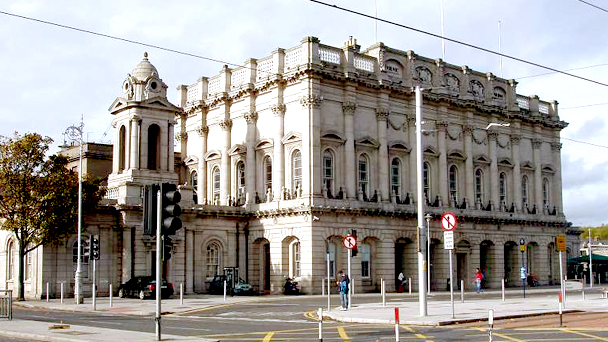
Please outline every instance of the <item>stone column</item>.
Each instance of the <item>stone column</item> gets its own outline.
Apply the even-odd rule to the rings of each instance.
[[[380,192],[381,201],[390,201],[389,182],[390,178],[388,164],[389,166],[388,155],[387,128],[387,122],[390,112],[384,108],[379,108],[376,110],[377,120],[377,129],[379,142],[378,163],[379,167],[378,176]],[[372,193],[371,188],[369,193]]]
[[[245,186],[246,190],[246,205],[255,201],[255,177],[256,173],[255,156],[256,130],[256,123],[259,115],[254,111],[250,111],[244,115],[247,124],[246,143],[247,154],[246,155],[246,165],[245,172],[246,182]]]
[[[194,293],[194,256],[195,252],[194,235],[194,231],[187,229],[186,232],[185,250],[186,266],[186,274],[185,289],[184,289],[186,293]]]
[[[408,124],[408,134],[409,142],[411,149],[409,156],[409,178],[410,182],[409,187],[410,199],[411,197],[413,203],[417,197],[417,169],[416,152],[419,147],[416,143],[416,121],[414,116],[408,116],[407,120]]]
[[[130,157],[128,169],[139,169],[139,148],[138,121],[138,117],[134,115],[131,119],[130,124],[130,129],[131,133],[130,138]]]
[[[522,202],[522,191],[521,184],[522,186],[520,163],[519,144],[521,137],[518,133],[511,136],[512,156],[514,165],[513,170],[513,199],[516,207],[519,212],[523,211]],[[515,126],[514,129],[519,130],[519,123],[516,128]]]
[[[490,196],[492,203],[492,209],[497,210],[495,209],[500,208],[499,197],[498,175],[497,158],[497,151],[496,147],[497,143],[498,132],[493,131],[489,130],[488,133],[490,156],[491,163],[490,164]]]
[[[439,165],[439,186],[441,202],[445,205],[449,203],[451,199],[449,198],[448,183],[447,151],[446,144],[446,132],[448,123],[443,121],[436,124],[438,132],[438,141],[439,155],[438,159]]]
[[[225,119],[219,122],[220,127],[224,132],[224,145],[222,151],[221,170],[220,197],[220,201],[221,205],[228,205],[230,194],[230,157],[228,153],[231,143],[231,133],[232,121],[229,119]]]
[[[552,199],[553,203],[557,209],[557,213],[563,213],[562,192],[561,162],[561,152],[562,144],[558,142],[551,143],[551,148],[554,155],[553,159],[555,167],[555,171],[554,180],[552,186]]]
[[[475,191],[473,157],[472,141],[473,137],[473,126],[465,126],[463,130],[464,136],[464,145],[466,157],[465,164],[465,191],[468,208],[474,208],[476,199],[475,198]]]
[[[357,106],[355,102],[351,102],[347,101],[342,104],[343,114],[344,112],[345,136],[346,140],[344,148],[345,154],[344,158],[345,162],[344,170],[345,170],[344,192],[347,199],[357,199],[357,175],[356,171],[357,167],[355,155],[354,132],[354,114]],[[347,93],[354,93],[354,87],[347,87]]]
[[[207,164],[205,159],[205,155],[207,151],[207,139],[209,130],[209,126],[204,125],[197,127],[197,132],[201,138],[201,151],[199,156],[198,165],[198,173],[197,196],[198,204],[202,204],[207,198]]]
[[[542,173],[541,156],[541,152],[542,140],[538,139],[532,139],[532,143],[534,163],[534,203],[537,208],[537,213],[543,213],[542,182]]]
[[[276,105],[272,105],[271,109],[276,119],[276,125],[273,149],[274,147],[273,178],[273,188],[274,200],[277,201],[281,200],[283,193],[282,189],[285,185],[285,160],[282,139],[284,135],[284,116],[286,107],[282,102],[282,93],[280,97],[280,103]]]
[[[303,131],[302,138],[302,180],[303,196],[321,196],[321,168],[320,143],[320,108],[322,97],[315,94],[309,94],[300,98],[300,102],[302,106],[307,119],[302,122]],[[306,87],[313,87],[309,83]]]

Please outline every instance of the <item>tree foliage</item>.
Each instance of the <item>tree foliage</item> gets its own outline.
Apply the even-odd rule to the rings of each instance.
[[[46,157],[52,139],[33,133],[20,134],[16,133],[11,137],[0,136],[0,211],[1,229],[11,231],[13,238],[17,241],[19,260],[19,286],[17,300],[24,299],[23,284],[23,264],[25,255],[41,245],[56,244],[75,232],[78,215],[78,175],[66,167],[68,161],[64,156],[56,155]],[[95,207],[103,194],[99,191],[99,182],[87,180],[83,186],[83,208],[85,213]]]
[[[596,227],[590,227],[591,228],[591,235],[593,241],[596,237],[597,239],[598,240],[608,240],[608,224],[606,224]],[[582,232],[583,233],[579,236],[582,240],[587,241],[589,236],[589,227],[583,227],[581,228]]]

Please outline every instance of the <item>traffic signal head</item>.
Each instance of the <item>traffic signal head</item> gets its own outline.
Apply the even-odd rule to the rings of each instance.
[[[176,185],[168,183],[163,183],[161,186],[162,214],[161,212],[162,235],[175,235],[177,231],[182,227],[182,223],[179,217],[181,214],[181,208],[178,204],[181,199],[181,195],[177,189]]]
[[[166,236],[164,238],[163,255],[163,259],[164,261],[168,261],[172,256],[172,247],[173,245],[172,240],[170,237]]]
[[[99,260],[100,258],[100,245],[99,236],[97,235],[93,235],[91,238],[91,258],[94,260]]]
[[[358,248],[357,233],[355,229],[352,229],[351,235],[355,237],[355,241],[357,242],[353,248],[352,248],[351,252],[351,256],[353,257],[357,256],[358,252]]]
[[[144,187],[143,206],[143,218],[144,234],[151,236],[156,236],[157,220],[157,193],[160,189],[160,187],[157,183]]]

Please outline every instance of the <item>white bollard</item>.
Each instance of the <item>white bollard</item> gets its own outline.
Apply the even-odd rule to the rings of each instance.
[[[64,292],[64,284],[65,283],[61,282],[61,288],[60,286],[61,296],[60,303],[63,304]]]
[[[412,293],[412,281],[411,277],[409,278],[408,279],[408,289],[410,296]]]
[[[180,282],[180,305],[183,305],[183,282]]]
[[[383,279],[381,279],[381,285],[382,299],[383,307],[387,306],[386,305],[386,294],[385,283]]]
[[[109,306],[112,307],[113,305],[113,297],[112,284],[109,284]]]
[[[330,280],[328,277],[327,282],[327,311],[330,311],[331,307],[330,306]]]
[[[505,299],[505,282],[504,277],[502,280],[501,278],[502,286],[501,284],[502,292],[502,300],[504,303]]]
[[[493,326],[493,314],[494,314],[492,309],[490,309],[488,318],[489,328],[488,332],[489,342],[492,342],[493,340],[492,334]]]
[[[322,279],[322,296],[325,296],[325,279]]]
[[[93,311],[96,311],[96,286],[93,282],[92,287],[92,301]]]
[[[395,314],[395,341],[399,342],[400,341],[399,334],[399,308],[397,307],[396,306],[394,310]]]
[[[464,303],[464,282],[465,281],[461,280],[461,302]]]
[[[322,312],[322,308],[318,308],[318,325],[319,333],[318,331],[319,337],[319,341],[323,341],[322,326],[323,316]]]
[[[46,301],[48,304],[49,300],[49,283],[47,280],[46,285]]]
[[[227,286],[227,282],[228,281],[224,280],[224,289],[223,287],[224,291],[224,302],[226,302],[226,296]]]

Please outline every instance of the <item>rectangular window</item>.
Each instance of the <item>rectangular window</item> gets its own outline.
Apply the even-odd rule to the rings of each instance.
[[[333,160],[331,156],[332,155],[327,155],[328,153],[324,155],[323,162],[324,167],[323,174],[323,183],[325,188],[331,192],[332,191],[333,179]]]
[[[361,274],[362,278],[369,278],[370,276],[370,249],[368,244],[364,243],[359,246],[359,251],[361,254]]]
[[[206,260],[207,266],[206,277],[208,278],[212,278],[217,274],[219,274],[219,253],[218,249],[213,246],[208,246],[207,249],[207,255]]]
[[[368,186],[368,177],[367,162],[364,160],[359,160],[359,178],[360,188],[362,192],[366,195],[368,195],[368,190],[367,192]]]
[[[397,162],[393,162],[391,165],[391,193],[397,196],[401,195],[400,194],[400,164]]]
[[[331,242],[328,242],[329,265],[329,273],[330,271],[329,277],[331,278],[335,278],[335,265],[336,251],[336,247],[335,243]],[[325,262],[327,263],[327,254],[326,252]],[[327,264],[323,267],[327,268]]]
[[[294,259],[293,266],[293,277],[300,277],[301,275],[301,269],[300,248],[300,244],[301,243],[297,242],[293,244],[293,261]]]

